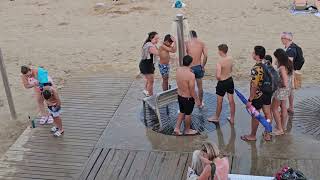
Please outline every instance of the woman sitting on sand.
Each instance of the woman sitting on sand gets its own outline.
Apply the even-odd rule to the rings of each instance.
[[[198,150],[194,151],[192,159],[192,163],[191,168],[188,169],[188,175],[187,179],[190,180],[226,180],[228,179],[229,165],[228,159],[224,157],[225,158],[220,158],[219,155],[219,150],[215,144],[208,143],[204,143],[201,148],[201,150]]]
[[[142,55],[141,60],[139,66],[140,71],[145,77],[146,82],[145,85],[143,92],[146,96],[152,96],[153,94],[154,73],[155,68],[154,65],[155,56],[158,56],[159,54],[158,50],[156,46],[159,40],[159,37],[157,32],[150,32],[148,35],[148,37],[145,41],[142,48]]]
[[[287,110],[286,101],[288,98],[290,93],[290,89],[292,84],[293,64],[292,63],[289,59],[287,54],[286,53],[283,49],[277,49],[274,53],[275,58],[276,56],[277,62],[278,70],[280,77],[279,83],[278,85],[278,89],[274,92],[272,104],[272,110],[275,121],[277,126],[275,130],[273,131],[274,135],[283,135],[284,133],[286,122],[288,118],[288,114]],[[281,109],[281,113],[279,113],[279,106]]]

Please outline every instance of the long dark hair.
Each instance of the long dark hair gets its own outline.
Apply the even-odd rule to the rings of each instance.
[[[153,31],[149,33],[148,32],[148,37],[143,44],[144,45],[149,42],[151,42],[151,41],[158,33],[154,31]]]
[[[287,69],[288,73],[288,75],[292,75],[293,71],[293,64],[284,50],[279,48],[280,49],[276,49],[276,52],[275,50],[274,55],[277,59],[278,63],[278,67],[283,66]]]

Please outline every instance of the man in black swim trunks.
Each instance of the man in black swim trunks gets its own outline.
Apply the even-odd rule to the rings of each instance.
[[[174,130],[174,134],[177,135],[183,135],[180,131],[180,127],[183,120],[184,118],[185,120],[185,129],[184,134],[187,135],[194,135],[198,133],[196,130],[191,129],[191,114],[193,110],[195,103],[198,105],[200,104],[199,100],[195,92],[195,76],[192,72],[190,68],[192,61],[193,60],[191,56],[188,55],[183,58],[183,65],[182,67],[178,67],[176,73],[176,80],[178,88],[178,99],[180,111],[178,117],[175,129]]]
[[[272,94],[264,94],[260,89],[262,85],[264,72],[262,66],[262,62],[265,56],[266,52],[265,48],[261,46],[255,46],[253,51],[252,56],[256,63],[251,70],[250,94],[248,101],[247,107],[254,106],[256,110],[260,112],[261,110],[262,109],[267,120],[271,122],[271,107],[270,109]],[[249,135],[245,135],[241,136],[241,139],[245,141],[256,141],[256,134],[258,129],[259,123],[259,121],[253,117],[252,116],[251,125],[251,132]],[[272,136],[268,133],[264,133],[264,138],[266,141],[270,141]]]
[[[217,100],[216,114],[208,119],[209,122],[218,123],[219,123],[219,120],[222,108],[223,98],[227,92],[230,108],[230,117],[228,117],[229,122],[233,125],[234,124],[235,110],[235,104],[233,95],[234,93],[234,84],[232,76],[233,61],[232,57],[228,56],[227,54],[228,50],[228,46],[225,44],[220,44],[218,47],[218,53],[221,58],[221,60],[217,63],[216,68],[216,78],[218,81],[216,88]]]

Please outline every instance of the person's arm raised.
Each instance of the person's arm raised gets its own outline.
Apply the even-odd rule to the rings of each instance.
[[[153,46],[149,48],[149,53],[154,55],[159,56],[159,52],[157,48],[154,46]]]

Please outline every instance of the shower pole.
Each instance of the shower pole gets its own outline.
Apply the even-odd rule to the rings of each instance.
[[[182,66],[183,57],[185,56],[185,45],[184,41],[183,24],[183,18],[184,20],[183,14],[176,14],[177,30],[178,47],[179,59],[179,65]]]

